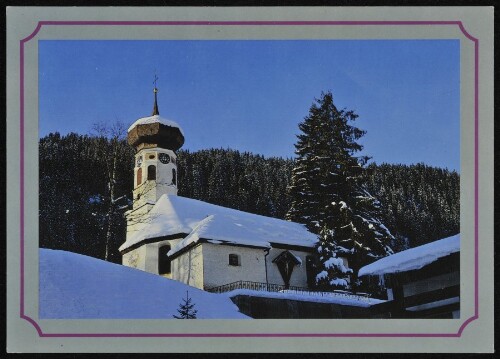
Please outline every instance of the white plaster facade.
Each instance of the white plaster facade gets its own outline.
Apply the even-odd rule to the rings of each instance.
[[[172,267],[172,274],[171,278],[192,286],[203,289],[204,287],[204,265],[205,259],[203,254],[201,245],[197,245],[182,255],[172,260],[171,269]]]
[[[146,148],[139,150],[135,156],[133,203],[133,210],[139,208],[147,203],[154,203],[164,194],[171,194],[176,195],[178,190],[177,185],[177,157],[173,151],[166,149],[156,147],[154,148]],[[154,179],[149,179],[150,166],[154,166]]]
[[[172,262],[172,279],[203,289],[211,288],[238,281],[250,281],[254,282],[284,285],[285,283],[276,263],[272,261],[286,249],[273,248],[269,249],[206,243],[201,243],[174,258]],[[307,287],[306,257],[312,253],[305,251],[287,250],[301,260],[301,264],[294,266],[289,284],[290,286]],[[229,265],[229,254],[237,254],[239,265]]]
[[[161,247],[166,245],[170,247],[180,239],[175,240],[164,240],[152,243],[143,244],[139,247],[122,254],[122,264],[131,267],[145,271],[154,274],[160,274],[159,271],[160,262],[159,253]],[[172,278],[172,271],[169,273],[162,273],[161,275],[168,278]]]
[[[290,250],[288,251],[297,257],[301,259],[301,264],[295,266],[290,279],[290,286],[307,287],[307,278],[306,265],[307,261],[306,257],[312,253],[308,252],[294,250]],[[271,248],[267,257],[268,279],[268,283],[279,284],[285,284],[276,264],[272,262],[278,255],[282,253],[286,249],[275,248]]]
[[[204,271],[204,278],[203,283],[206,288],[214,287],[230,283],[241,280],[246,281],[265,282],[264,249],[258,248],[243,247],[237,246],[222,245],[207,243],[203,243]],[[237,254],[239,265],[235,266],[229,264],[229,254]]]

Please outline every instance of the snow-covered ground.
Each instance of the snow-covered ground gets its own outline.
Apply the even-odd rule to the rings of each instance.
[[[281,292],[269,292],[241,289],[237,289],[223,294],[229,297],[233,297],[237,295],[249,295],[259,297],[294,300],[321,303],[337,304],[342,305],[366,307],[384,302],[386,301],[383,300],[345,293],[315,292],[299,292],[292,290]]]
[[[460,251],[460,233],[453,236],[439,240],[403,251],[397,253],[383,258],[360,269],[358,274],[359,276],[370,275],[377,275],[414,270],[419,269],[441,258],[456,252]]]
[[[188,292],[197,311],[197,319],[248,319],[227,296],[209,293],[182,283],[124,266],[69,252],[45,249],[40,249],[39,273],[40,277],[39,298],[39,314],[41,319],[66,319],[87,318],[126,319],[172,319],[172,315],[178,315],[177,310]]]

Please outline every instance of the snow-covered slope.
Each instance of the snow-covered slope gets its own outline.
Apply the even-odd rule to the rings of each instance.
[[[460,234],[456,235],[403,251],[397,253],[383,258],[360,269],[358,274],[359,276],[370,275],[376,275],[414,270],[419,269],[443,257],[451,254],[460,251]]]
[[[209,239],[215,242],[220,241],[244,245],[260,246],[266,248],[270,247],[270,243],[276,243],[309,247],[313,247],[317,240],[316,236],[309,232],[303,225],[296,223],[249,213],[211,204],[197,200],[171,195],[163,195],[156,203],[150,212],[151,221],[145,224],[141,230],[137,230],[120,248],[120,252],[145,239],[182,233],[189,235],[178,246],[172,249],[169,255],[174,253],[191,242],[195,242],[201,238]]]
[[[184,284],[142,271],[69,252],[45,249],[40,249],[40,261],[39,314],[42,319],[80,318],[135,319],[172,319],[172,315],[178,315],[177,309],[188,291],[197,311],[197,318],[202,319],[216,318],[247,319],[248,317],[238,311],[237,307],[227,296],[209,293]]]

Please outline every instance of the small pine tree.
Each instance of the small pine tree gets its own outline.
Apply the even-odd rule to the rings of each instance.
[[[194,308],[195,304],[190,302],[192,300],[189,296],[188,291],[186,291],[186,298],[182,300],[185,303],[181,303],[178,310],[179,316],[173,315],[174,318],[179,319],[196,319],[197,310],[195,309]]]

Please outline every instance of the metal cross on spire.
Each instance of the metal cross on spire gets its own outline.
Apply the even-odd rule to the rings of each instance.
[[[159,112],[157,102],[157,94],[158,90],[156,86],[157,85],[158,75],[157,77],[156,72],[155,70],[153,85],[154,83],[154,91],[153,89],[154,95],[154,105],[153,109],[152,116],[159,115]]]
[[[153,85],[154,83],[154,92],[158,92],[157,85],[156,87],[157,83],[158,77],[156,74],[156,72],[155,70]]]

